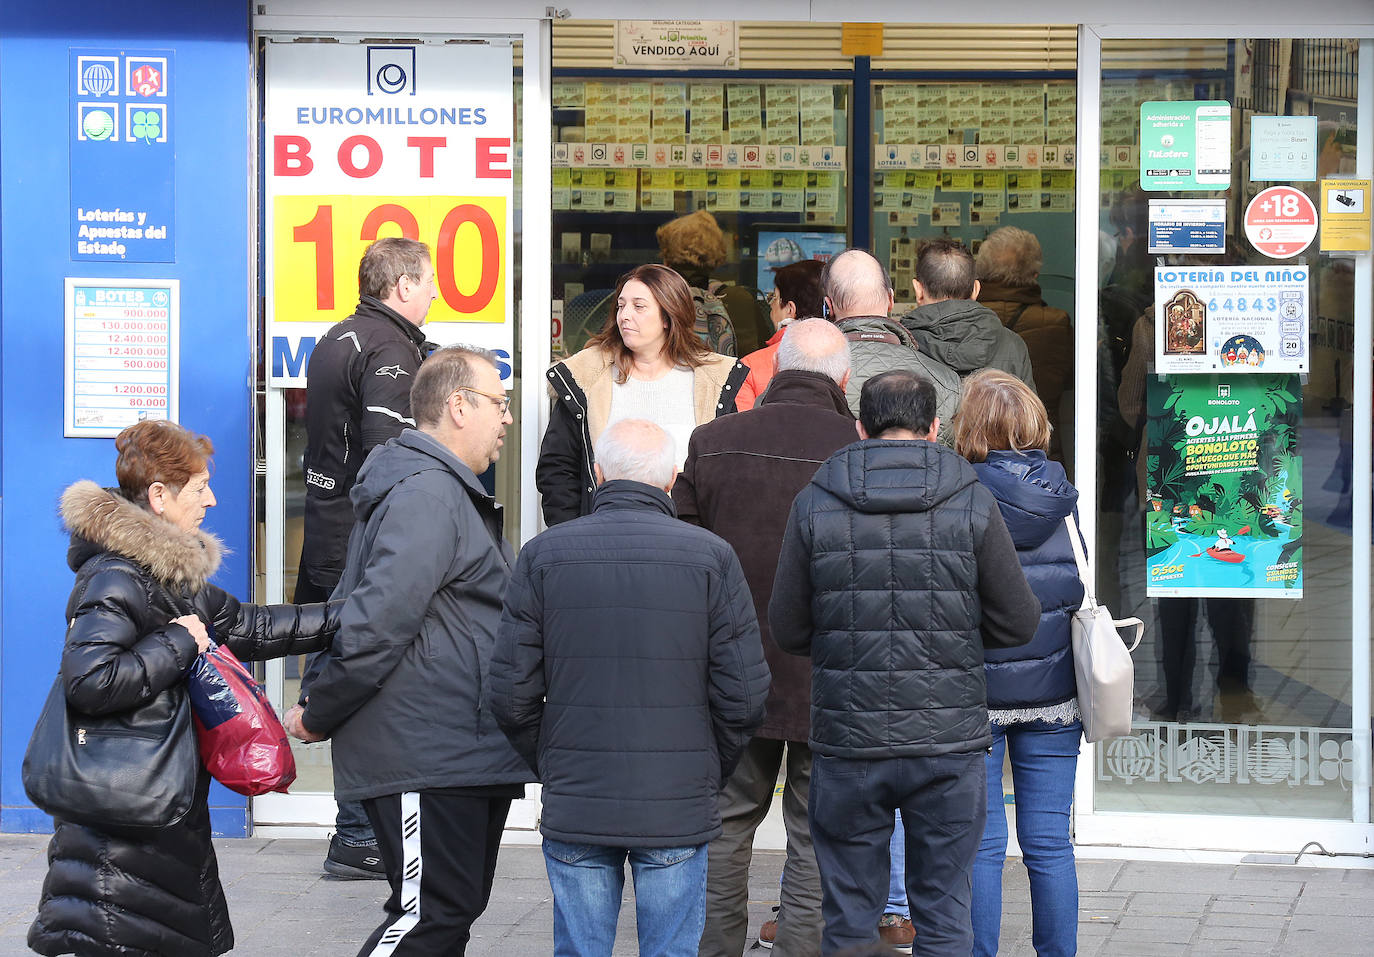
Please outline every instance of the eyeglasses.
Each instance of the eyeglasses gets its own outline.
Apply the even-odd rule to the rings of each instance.
[[[765,298],[766,301],[770,306],[780,301],[780,294],[776,288],[769,292]]]
[[[508,412],[510,405],[510,397],[503,395],[495,395],[474,388],[466,387],[460,387],[457,391],[468,392],[488,398],[498,405],[500,413],[504,416]]]

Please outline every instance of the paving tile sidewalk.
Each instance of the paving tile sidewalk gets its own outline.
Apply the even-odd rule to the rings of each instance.
[[[1078,863],[1080,890],[1079,953],[1085,957],[1171,957],[1175,955],[1281,955],[1285,957],[1341,957],[1374,953],[1374,870],[1280,866],[1083,860]],[[338,881],[321,874],[324,841],[250,839],[215,842],[239,944],[233,953],[247,957],[350,957],[380,918],[383,883]],[[474,928],[471,957],[536,957],[551,954],[552,903],[539,849],[530,845],[504,847],[490,908]],[[28,954],[24,941],[45,869],[46,836],[0,835],[0,957]],[[1027,877],[1018,859],[1007,866],[1001,953],[1007,957],[1033,957]],[[756,928],[776,902],[782,853],[758,852],[751,876],[750,926]],[[615,955],[635,955],[633,893],[627,885]],[[765,957],[766,951],[754,948],[746,957]]]

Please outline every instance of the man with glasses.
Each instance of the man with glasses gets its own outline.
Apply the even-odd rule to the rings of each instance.
[[[360,467],[372,449],[413,425],[410,409],[410,386],[423,359],[433,348],[420,331],[436,293],[429,249],[422,243],[403,238],[383,238],[369,245],[359,265],[359,303],[353,315],[332,327],[313,348],[307,372],[304,537],[294,600],[298,603],[327,601],[342,576],[347,540],[355,518],[349,496]],[[323,870],[342,879],[386,879],[375,836],[360,805],[341,801]],[[302,680],[302,702],[318,660],[318,655]]]
[[[384,919],[364,945],[359,955],[463,955],[472,925],[489,901],[500,842],[509,807],[535,776],[500,731],[481,699],[514,554],[502,535],[502,510],[477,479],[499,456],[510,417],[494,355],[486,351],[451,345],[435,352],[418,370],[410,398],[416,425],[375,451],[363,466],[351,496],[357,513],[338,594],[345,598],[338,631],[303,709],[298,705],[285,715],[286,730],[304,741],[333,739],[335,794],[362,803],[377,835],[391,888]]]

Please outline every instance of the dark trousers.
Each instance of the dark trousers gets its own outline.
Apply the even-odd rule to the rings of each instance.
[[[1219,691],[1225,694],[1249,691],[1255,603],[1253,599],[1197,598],[1170,598],[1158,600],[1158,611],[1162,667],[1165,680],[1165,697],[1162,713],[1167,720],[1183,720],[1195,710],[1193,681],[1196,664],[1199,627],[1199,606],[1204,607],[1216,650],[1216,684]]]
[[[907,892],[916,936],[913,955],[968,957],[973,945],[971,917],[971,873],[986,820],[985,751],[935,756],[856,760],[813,754],[810,803],[812,839],[821,877],[825,926],[821,952],[826,953],[877,941],[876,929],[888,896],[889,848],[896,809],[901,811],[905,834]]]
[[[500,842],[511,801],[507,798],[470,797],[441,791],[420,791],[389,795],[363,801],[374,828],[392,892],[384,904],[387,915],[360,950],[357,957],[449,957],[465,953],[472,923],[482,914],[490,899]]]
[[[811,843],[807,807],[812,758],[807,744],[753,737],[719,797],[722,832],[709,846],[706,921],[699,948],[699,957],[737,957],[747,949],[749,872],[755,832],[769,811],[781,767],[787,769],[781,808],[787,836],[787,855],[781,883],[777,930],[773,952],[780,957],[816,957],[819,953],[822,920],[820,880]]]
[[[352,846],[367,846],[377,843],[362,802],[337,802],[336,833],[342,843]],[[297,605],[328,601],[341,576],[341,571],[316,569],[302,563],[299,569],[293,600]],[[311,655],[303,681],[316,676],[327,657],[327,650]]]

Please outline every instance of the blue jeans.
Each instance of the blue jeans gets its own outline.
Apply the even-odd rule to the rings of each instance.
[[[967,957],[974,943],[971,922],[971,871],[984,825],[986,797],[984,751],[933,756],[856,760],[813,754],[810,809],[813,844],[822,879],[824,927],[822,953],[875,943],[884,904],[895,809],[903,811],[907,889],[916,936],[914,954],[926,957]]]
[[[890,869],[888,899],[884,914],[895,914],[909,919],[910,915],[905,880],[905,837],[900,810],[895,815],[895,823],[892,837],[889,844]]]
[[[362,802],[342,801],[337,803],[336,828],[337,836],[343,844],[354,847],[377,845],[377,839],[373,828]]]
[[[1078,890],[1070,829],[1070,813],[1082,723],[1064,726],[1039,721],[1009,726],[993,725],[993,747],[987,758],[987,822],[973,871],[973,896],[974,954],[978,957],[995,957],[998,947],[1002,907],[1002,880],[1008,837],[1002,782],[1003,752],[1010,751],[1015,799],[1017,835],[1029,879],[1032,911],[1032,942],[1038,957],[1069,957],[1077,952]]]
[[[545,837],[543,844],[546,866],[554,900],[554,957],[611,957],[624,886],[624,865],[628,856],[635,890],[639,953],[644,957],[696,957],[705,921],[707,845],[667,848],[631,848],[561,842]]]

